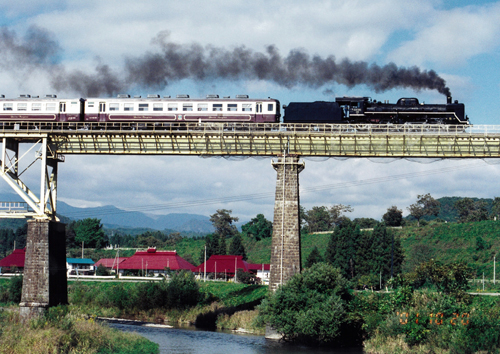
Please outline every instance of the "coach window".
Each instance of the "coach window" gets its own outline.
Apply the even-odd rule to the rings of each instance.
[[[191,103],[184,103],[183,106],[183,111],[193,111],[193,104]]]
[[[242,111],[246,111],[248,112],[252,111],[252,105],[250,104],[243,104],[242,107]]]
[[[197,107],[198,107],[198,111],[208,111],[208,104],[204,103],[199,103]]]
[[[168,106],[168,111],[177,111],[178,109],[178,104],[176,103],[169,103]]]
[[[213,104],[213,111],[222,111],[222,104]]]
[[[139,111],[148,111],[148,106],[150,105],[146,104],[142,103],[142,105],[140,102],[139,107]]]
[[[47,103],[46,106],[46,111],[55,111],[56,109],[56,103]]]
[[[32,111],[41,111],[41,103],[32,103],[31,108]]]
[[[13,109],[13,104],[11,103],[4,103],[3,108],[4,111],[12,111]]]
[[[272,104],[268,104],[267,112],[268,110],[268,112],[272,112],[273,110],[274,105]]]
[[[18,103],[17,106],[17,110],[20,111],[27,111],[27,103]]]
[[[237,111],[237,104],[228,104],[228,111]]]
[[[134,109],[134,104],[132,103],[125,103],[124,106],[124,111],[133,111]]]
[[[119,109],[119,103],[110,103],[109,106],[109,111],[118,111]]]
[[[161,103],[154,103],[153,106],[153,111],[163,111],[163,104]]]

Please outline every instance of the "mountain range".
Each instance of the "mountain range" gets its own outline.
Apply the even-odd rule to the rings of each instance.
[[[100,219],[103,226],[110,229],[123,228],[146,228],[158,230],[167,230],[189,233],[197,233],[206,234],[215,231],[208,216],[196,214],[180,213],[173,213],[165,215],[150,215],[136,211],[129,211],[123,210],[111,205],[99,207],[85,208],[80,208],[72,206],[62,201],[57,201],[57,213],[60,218],[64,217],[73,220],[77,220],[87,218],[96,218]],[[19,200],[19,198],[13,194],[0,194],[0,200],[5,201]]]

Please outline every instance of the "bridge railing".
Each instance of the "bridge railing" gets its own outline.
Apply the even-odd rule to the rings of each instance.
[[[24,213],[32,211],[27,202],[0,202],[0,213],[10,213],[8,214]]]
[[[9,134],[37,134],[41,133],[56,134],[84,134],[88,133],[113,134],[124,134],[137,132],[144,133],[176,133],[183,132],[209,134],[233,133],[246,134],[261,133],[259,134],[287,133],[291,134],[346,135],[398,134],[407,135],[415,134],[460,135],[466,134],[473,135],[479,134],[492,135],[500,134],[500,125],[455,125],[433,124],[404,124],[400,125],[386,124],[382,125],[372,124],[307,124],[297,123],[293,124],[277,123],[251,123],[247,122],[235,123],[203,122],[205,123],[191,122],[143,122],[139,123],[91,122],[4,122],[0,124],[0,133]]]

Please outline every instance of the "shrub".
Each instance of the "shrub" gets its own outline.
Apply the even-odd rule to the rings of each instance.
[[[285,340],[293,340],[316,343],[327,343],[340,341],[342,328],[345,324],[346,302],[343,298],[347,296],[346,287],[346,281],[341,275],[339,270],[326,263],[317,263],[301,274],[296,274],[285,284],[263,301],[260,310],[264,321],[268,323],[277,331],[283,335]]]
[[[20,303],[21,301],[22,292],[23,278],[22,276],[17,276],[12,278],[11,278],[9,286],[9,301],[15,302],[16,303]]]
[[[99,276],[109,276],[110,274],[109,270],[102,264],[101,264],[97,267],[96,271],[96,275]]]
[[[166,304],[167,308],[172,308],[190,306],[197,304],[201,297],[199,286],[195,279],[194,272],[182,270],[173,274],[167,286],[168,294],[168,300]]]

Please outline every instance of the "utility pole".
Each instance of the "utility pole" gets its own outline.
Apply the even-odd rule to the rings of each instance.
[[[237,259],[235,256],[235,267],[234,280],[235,284],[237,281]]]
[[[207,248],[205,244],[204,255],[204,282],[206,282],[206,256]]]
[[[496,278],[496,254],[494,257],[494,267],[493,280],[493,284],[495,284]]]
[[[119,246],[118,244],[117,255],[117,278],[119,278]]]

